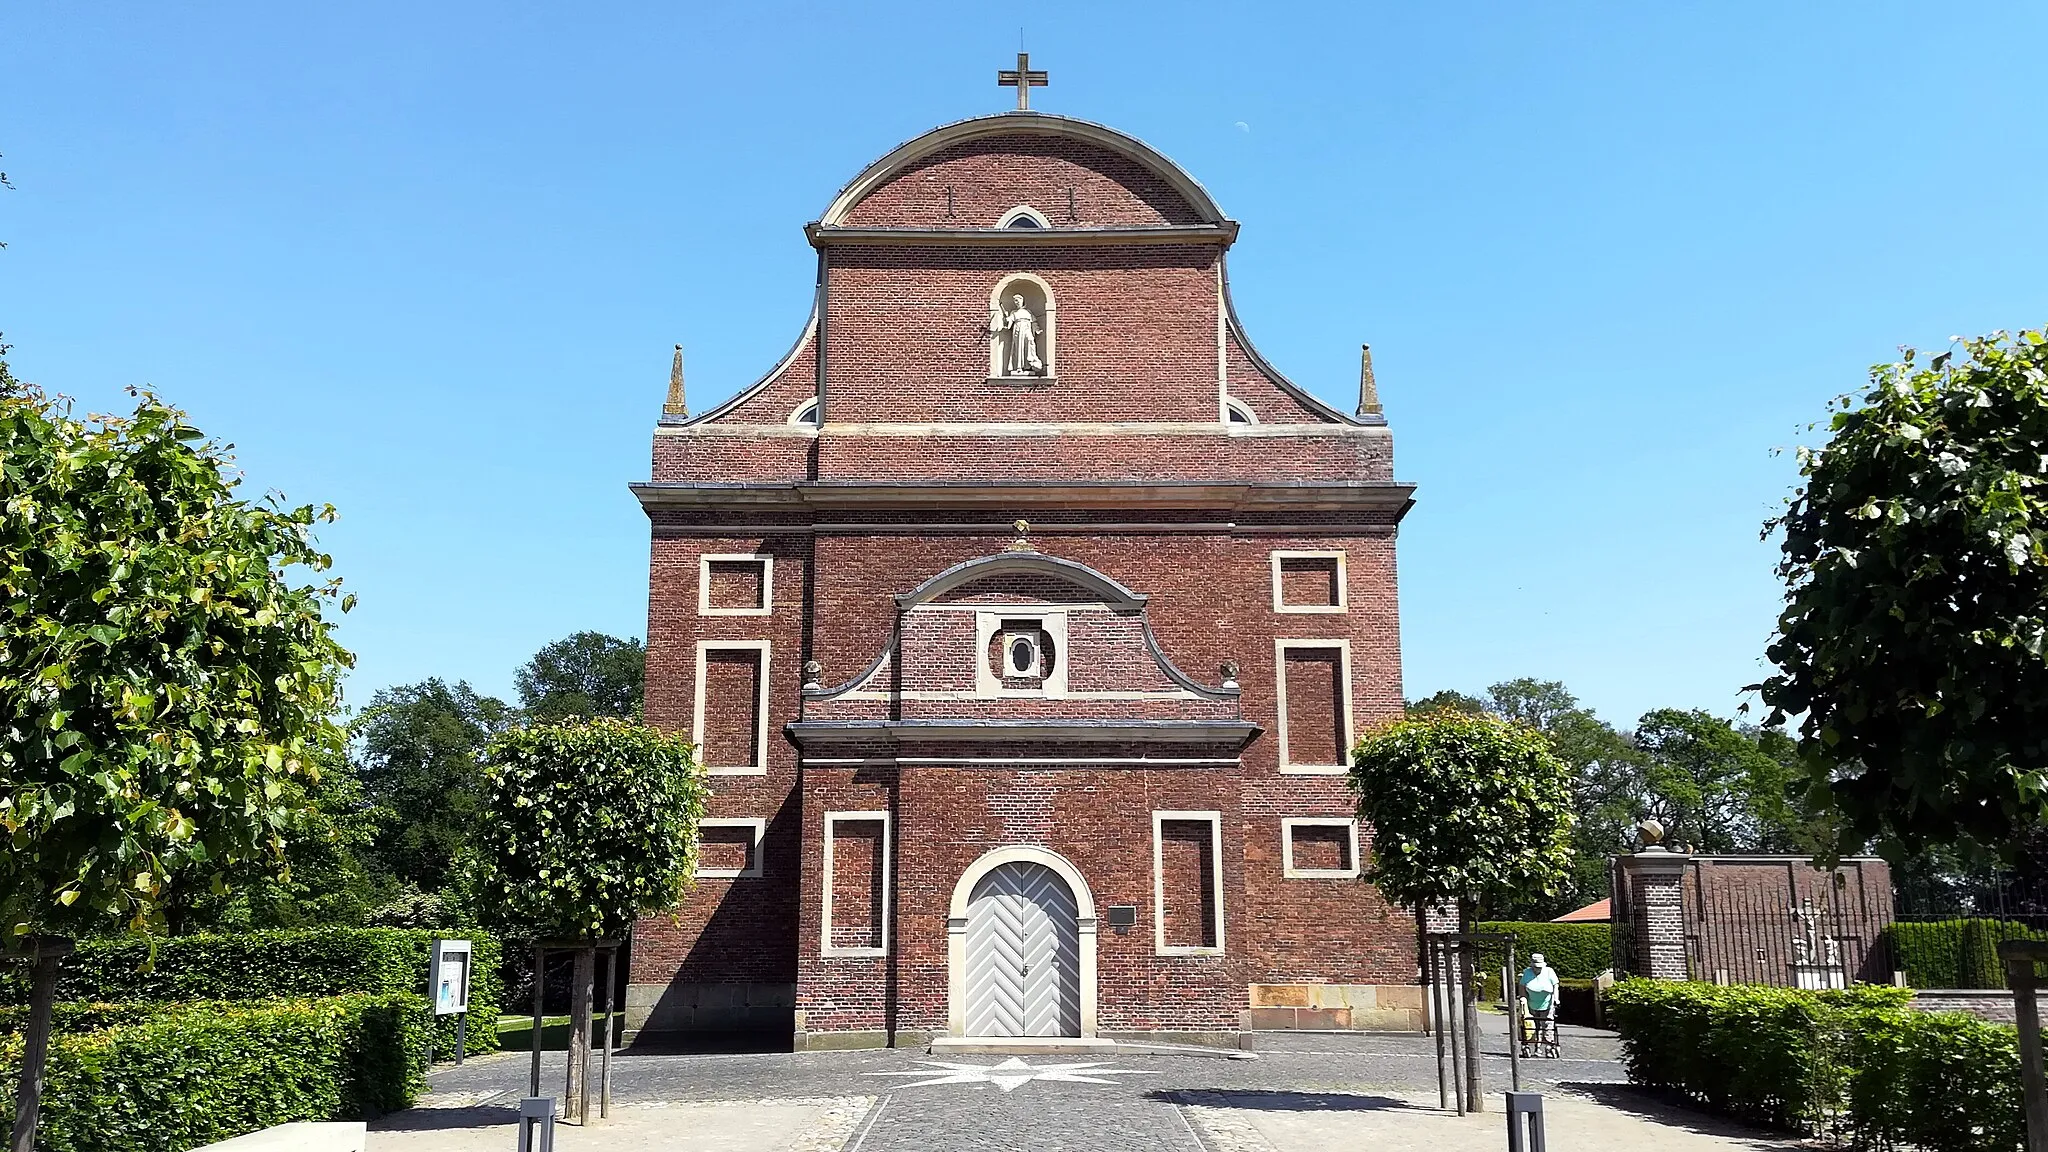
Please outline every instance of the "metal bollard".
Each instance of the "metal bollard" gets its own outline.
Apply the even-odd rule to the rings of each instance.
[[[1505,1093],[1508,1128],[1508,1152],[1546,1152],[1544,1128],[1543,1097],[1540,1093],[1512,1091]]]
[[[527,1097],[520,1101],[517,1152],[553,1152],[553,1130],[555,1115],[555,1099],[547,1097]]]

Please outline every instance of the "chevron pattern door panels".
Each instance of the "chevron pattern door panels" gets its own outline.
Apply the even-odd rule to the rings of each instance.
[[[1076,1036],[1080,1035],[1078,911],[1074,894],[1056,873],[1039,863],[1019,862],[999,866],[978,882],[970,900],[967,929],[966,1028],[969,1036]]]

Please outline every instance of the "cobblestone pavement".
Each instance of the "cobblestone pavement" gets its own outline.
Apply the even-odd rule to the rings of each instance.
[[[614,1112],[643,1125],[655,1109],[667,1108],[668,1122],[712,1139],[644,1147],[790,1148],[877,1152],[917,1149],[1017,1152],[1094,1149],[1110,1152],[1254,1152],[1307,1146],[1294,1134],[1320,1126],[1317,1116],[1435,1103],[1436,1071],[1433,1041],[1416,1035],[1304,1034],[1257,1036],[1252,1060],[1220,1053],[990,1056],[926,1054],[922,1049],[726,1055],[680,1055],[626,1050],[614,1059]],[[502,1053],[434,1071],[428,1105],[506,1108],[526,1092],[529,1055]],[[1524,1062],[1523,1087],[1540,1091],[1561,1084],[1612,1084],[1622,1079],[1614,1041],[1601,1033],[1568,1036],[1566,1060]],[[1510,1075],[1501,1036],[1483,1044],[1486,1084],[1496,1107]],[[543,1093],[559,1093],[564,1070],[559,1052],[544,1057]],[[563,1142],[563,1148],[643,1147],[621,1130],[614,1142]],[[470,1145],[376,1142],[370,1148],[456,1150]],[[822,1108],[816,1115],[762,1111],[794,1104]],[[757,1144],[754,1132],[772,1129],[781,1143]],[[1490,1147],[1501,1141],[1497,1117],[1487,1129]],[[392,1118],[402,1125],[422,1110]]]

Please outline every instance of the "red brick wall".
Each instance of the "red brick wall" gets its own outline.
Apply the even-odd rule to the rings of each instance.
[[[848,227],[994,228],[1008,210],[1021,204],[1036,208],[1054,228],[1076,226],[1190,224],[1202,222],[1192,206],[1156,174],[1117,153],[1093,144],[1042,135],[991,136],[946,148],[919,161],[873,190],[845,216]]]
[[[1339,603],[1338,565],[1334,557],[1288,557],[1280,560],[1280,603],[1290,606],[1331,607]]]
[[[864,422],[1218,420],[1216,248],[1163,246],[1132,249],[1090,247],[993,250],[950,248],[835,248],[831,254],[830,293],[826,308],[827,420]],[[988,323],[991,296],[1007,275],[1028,272],[1049,284],[1054,302],[1053,338],[1057,383],[1043,385],[991,384]]]
[[[1005,757],[1146,755],[1141,746],[925,745],[935,763],[894,763],[905,747],[874,743],[870,763],[799,763],[784,726],[798,717],[802,664],[817,658],[829,686],[871,667],[900,624],[894,596],[965,560],[1002,552],[1012,539],[1010,508],[895,510],[789,505],[753,513],[746,502],[653,514],[647,702],[651,724],[689,728],[700,640],[770,641],[766,774],[712,777],[711,816],[769,818],[761,879],[702,880],[673,918],[649,917],[635,934],[635,982],[794,982],[808,1029],[941,1029],[947,1024],[947,913],[961,874],[991,846],[1033,842],[1063,853],[1083,874],[1100,916],[1098,1023],[1103,1030],[1236,1028],[1249,982],[1407,983],[1415,978],[1414,922],[1362,881],[1282,877],[1282,818],[1350,816],[1356,806],[1342,777],[1279,773],[1276,639],[1344,639],[1351,651],[1350,710],[1356,732],[1400,713],[1401,685],[1392,516],[1334,511],[1254,512],[1238,507],[1151,509],[1134,499],[1030,514],[1035,549],[1091,567],[1150,597],[1146,617],[1165,655],[1198,683],[1218,685],[1225,660],[1238,664],[1242,698],[1048,703],[1043,700],[836,701],[819,711],[837,716],[1173,715],[1210,717],[1236,709],[1261,728],[1233,766],[1020,766]],[[1383,481],[1393,478],[1390,438],[1337,423],[1283,391],[1230,336],[1222,360],[1230,391],[1276,428],[1222,425],[1218,410],[1219,249],[1199,246],[1033,247],[833,248],[819,340],[714,424],[664,428],[653,447],[655,481],[782,486],[794,481],[977,484],[1022,482]],[[982,227],[1022,201],[1063,225],[1192,223],[1195,213],[1158,176],[1092,146],[1022,138],[962,146],[913,166],[854,209],[849,225]],[[1153,811],[1222,812],[1222,957],[1154,954]],[[990,385],[986,320],[990,291],[1010,272],[1032,272],[1053,289],[1057,382]],[[831,883],[842,929],[878,907],[875,841],[840,840],[834,877],[821,876],[824,812],[892,812],[890,954],[883,958],[823,956],[822,892]],[[1074,613],[1061,659],[1075,690],[1172,688],[1146,660],[1136,619]],[[904,619],[905,656],[877,681],[937,692],[972,683],[973,638],[970,612]],[[1350,610],[1322,615],[1274,612],[1270,553],[1277,548],[1344,551]],[[698,555],[759,551],[775,555],[773,615],[698,616]],[[1199,941],[1207,826],[1198,842],[1173,836],[1163,848],[1175,940]],[[1328,667],[1319,693],[1306,673],[1290,683],[1294,740],[1320,742],[1319,761],[1340,754]],[[788,411],[813,393],[819,356],[828,369],[826,431],[783,427]],[[993,421],[1067,425],[1027,430],[904,427]],[[1121,935],[1105,924],[1109,905],[1135,906],[1138,925]],[[712,683],[707,717],[750,693]],[[1034,589],[1004,585],[954,593],[1014,599]],[[1308,588],[1315,575],[1290,580],[1290,596],[1329,598]],[[1072,424],[1178,424],[1155,432]],[[742,590],[717,590],[714,603],[744,601]]]
[[[1289,648],[1284,651],[1285,685],[1287,696],[1287,762],[1293,765],[1332,765],[1345,759],[1343,712],[1346,687],[1342,677],[1340,651],[1330,648]]]
[[[1163,943],[1168,947],[1208,948],[1217,945],[1218,912],[1213,869],[1215,858],[1213,827],[1209,820],[1169,819],[1159,821],[1157,833],[1159,841],[1160,901],[1163,912]]]
[[[757,767],[762,723],[759,701],[762,674],[761,651],[752,649],[712,649],[705,654],[705,703],[700,755],[704,765],[723,767]]]
[[[883,907],[885,886],[885,825],[882,819],[840,819],[831,823],[833,874],[830,878],[833,898],[830,946],[837,948],[881,948],[884,930]]]
[[[755,610],[763,608],[765,562],[757,560],[713,560],[706,563],[708,581],[707,598],[710,608],[733,610]]]

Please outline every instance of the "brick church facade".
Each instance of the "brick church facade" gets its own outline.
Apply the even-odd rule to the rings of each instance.
[[[1416,1027],[1420,1011],[1415,918],[1356,877],[1369,832],[1356,827],[1342,764],[1353,736],[1402,709],[1394,537],[1414,490],[1392,479],[1391,439],[1365,369],[1357,414],[1336,412],[1284,378],[1254,351],[1231,307],[1224,260],[1239,231],[1191,176],[1137,139],[1094,124],[1024,109],[947,125],[896,148],[855,178],[806,231],[819,260],[814,310],[793,348],[755,384],[708,412],[688,414],[678,360],[647,483],[633,485],[652,525],[646,709],[650,724],[693,734],[713,788],[697,885],[674,915],[644,918],[633,937],[630,1013],[647,1030],[789,1029],[798,1048],[921,1043],[947,1037],[1225,1035],[1266,1027]]]

